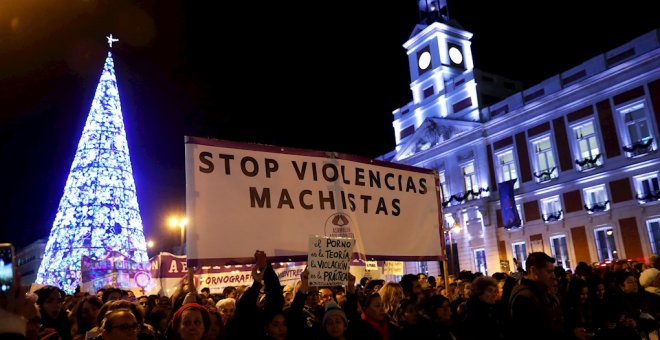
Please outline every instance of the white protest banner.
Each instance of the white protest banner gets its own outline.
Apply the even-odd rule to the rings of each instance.
[[[404,274],[404,270],[403,268],[404,266],[402,261],[385,261],[383,267],[383,274],[386,275],[402,275]]]
[[[186,199],[188,223],[186,230],[188,265],[193,266],[254,263],[254,250],[264,250],[271,261],[282,262],[305,261],[307,257],[308,235],[355,238],[354,256],[373,260],[428,261],[439,260],[441,252],[441,204],[436,171],[342,154],[215,140],[193,137],[186,137]]]
[[[251,275],[252,265],[226,265],[224,266],[204,266],[196,268],[194,275],[195,285],[199,291],[203,288],[209,288],[212,293],[221,293],[226,286],[252,286],[253,280]],[[181,284],[181,280],[187,272],[187,265],[186,256],[178,256],[168,253],[161,253],[150,260],[152,269],[151,273],[157,287],[148,292],[151,294],[157,294],[170,295]],[[276,262],[271,264],[275,272],[279,279],[281,285],[294,285],[298,281],[306,266],[305,262]]]
[[[353,247],[355,244],[355,239],[318,236],[311,236],[309,239],[307,268],[309,272],[309,286],[337,286],[344,285],[348,282],[349,264]]]

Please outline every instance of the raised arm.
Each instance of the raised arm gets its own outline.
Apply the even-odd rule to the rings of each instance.
[[[188,283],[187,288],[188,286],[188,291],[183,301],[183,304],[192,303],[199,303],[198,295],[194,280],[194,268],[188,267],[187,279]]]
[[[264,307],[265,311],[273,313],[281,311],[284,305],[284,298],[281,285],[279,279],[270,262],[266,261],[266,255],[264,252],[260,252],[258,256],[263,257],[263,260],[257,261],[257,263],[265,264],[265,268],[263,270],[263,276],[265,292],[265,302]]]
[[[349,321],[352,320],[357,320],[361,318],[358,311],[358,298],[355,285],[356,279],[354,275],[353,276],[349,271],[348,276],[348,282],[346,288],[346,302],[344,305],[344,310]]]
[[[232,339],[237,338],[252,338],[258,336],[262,330],[259,327],[255,328],[256,325],[255,320],[259,320],[259,309],[257,303],[261,287],[263,286],[261,282],[265,271],[259,270],[257,262],[252,269],[252,273],[253,283],[236,302],[236,306],[234,318],[229,321],[227,325],[227,331],[228,337]]]

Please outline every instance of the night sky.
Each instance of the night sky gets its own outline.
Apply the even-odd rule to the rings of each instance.
[[[159,251],[179,242],[179,234],[166,228],[166,218],[173,213],[185,213],[184,135],[349,153],[372,158],[394,149],[391,111],[411,101],[407,60],[403,46],[418,19],[416,1],[348,1],[292,2],[280,1],[251,2],[241,1],[125,1],[5,0],[0,3],[0,172],[3,186],[0,210],[0,242],[14,242],[19,248],[49,234],[79,138],[86,119],[108,48],[105,37],[110,33],[121,40],[112,48],[138,196],[147,239],[155,239]],[[660,26],[660,19],[651,1],[630,1],[607,4],[593,0],[577,9],[572,1],[551,1],[539,7],[534,1],[507,2],[449,1],[449,15],[471,33],[475,67],[533,85]]]

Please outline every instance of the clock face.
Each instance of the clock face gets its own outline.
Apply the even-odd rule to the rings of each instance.
[[[452,46],[449,50],[449,56],[451,61],[455,64],[460,64],[463,62],[463,58],[462,53],[459,49],[459,48]]]
[[[431,62],[431,56],[429,51],[424,51],[419,57],[418,61],[418,65],[420,69],[425,70],[430,66]]]

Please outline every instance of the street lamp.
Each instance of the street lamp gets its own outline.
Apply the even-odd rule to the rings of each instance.
[[[450,247],[450,253],[452,265],[452,273],[455,273],[456,269],[456,264],[454,260],[455,259],[454,254],[454,244],[452,234],[455,232],[460,232],[461,228],[461,227],[460,223],[456,220],[455,219],[453,226],[447,230],[449,239]]]
[[[458,220],[452,219],[454,224],[447,223],[443,229],[443,233],[447,233],[450,246],[450,256],[452,267],[452,273],[455,273],[456,266],[455,262],[454,251],[453,238],[452,236],[453,232],[458,232],[461,230],[461,226]],[[445,287],[448,287],[448,261],[447,260],[446,247],[444,257],[445,258],[444,265]]]
[[[152,240],[147,240],[146,243],[147,248],[147,252],[148,254],[153,251],[154,245],[155,247],[155,242]]]
[[[188,218],[184,217],[173,216],[169,218],[169,222],[168,223],[171,228],[179,228],[180,230],[180,241],[181,253],[184,254],[184,244],[185,232],[185,228],[188,222]]]

